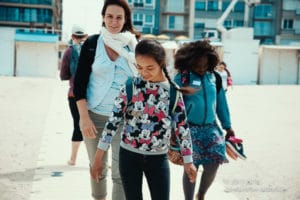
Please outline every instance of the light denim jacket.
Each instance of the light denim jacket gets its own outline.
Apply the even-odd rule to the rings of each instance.
[[[217,94],[216,83],[216,79],[214,74],[210,72],[206,72],[202,77],[190,71],[190,86],[199,89],[197,92],[191,95],[185,95],[184,100],[187,114],[188,122],[199,125],[212,124],[218,119],[216,117],[217,115],[221,123],[223,129],[231,128],[231,123],[229,110],[226,97],[225,92],[223,88]],[[181,80],[181,76],[179,73],[174,77],[174,81],[180,86],[182,86]]]
[[[126,72],[127,76],[132,76],[132,72],[130,68],[126,59],[120,56],[115,61],[111,61],[111,60],[106,53],[102,36],[100,36],[97,42],[97,46],[96,50],[94,63],[92,65],[92,72],[91,72],[87,89],[87,105],[89,110],[92,110],[99,105],[106,96],[109,90],[112,86],[113,81],[120,83],[120,85],[126,83],[124,82],[128,79],[122,80],[118,77],[114,77],[115,71],[115,67],[116,65],[122,68]],[[116,94],[108,94],[111,96],[116,97],[118,94],[118,90],[116,90]],[[112,98],[112,106],[114,98]]]

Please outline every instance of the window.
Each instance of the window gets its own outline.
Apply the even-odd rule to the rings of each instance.
[[[225,20],[224,23],[224,27],[228,29],[232,28],[232,20],[228,19],[229,20]]]
[[[218,9],[218,1],[208,1],[208,10],[211,11],[217,11]]]
[[[146,0],[145,3],[148,4],[152,4],[152,0]]]
[[[42,22],[51,23],[52,19],[52,10],[46,9],[39,9],[38,12],[38,18],[39,22]]]
[[[34,22],[38,22],[37,13],[37,9],[31,9],[31,21]]]
[[[169,29],[174,29],[175,27],[175,16],[169,16]]]
[[[170,12],[184,12],[184,1],[182,0],[176,0],[176,3],[173,3],[175,2],[170,0],[168,1],[167,2],[167,11]]]
[[[244,12],[245,8],[245,3],[243,2],[237,2],[234,8],[234,11],[237,12]]]
[[[7,8],[7,20],[12,21],[19,21],[20,16],[19,15],[19,9],[17,8]]]
[[[138,26],[142,26],[143,24],[143,14],[135,13],[133,17],[133,24]]]
[[[259,36],[267,36],[271,35],[271,22],[261,22],[257,21],[259,22],[254,22],[254,35]]]
[[[235,20],[234,23],[234,27],[243,27],[244,25],[244,21],[242,20]]]
[[[194,28],[197,29],[204,29],[205,28],[205,24],[203,23],[194,23]]]
[[[1,20],[5,21],[6,19],[7,13],[7,9],[5,7],[1,7],[0,5],[0,11],[1,15],[0,16],[0,20]]]
[[[254,15],[255,18],[271,18],[272,16],[272,9],[271,5],[266,5],[267,4],[263,5],[259,5],[255,6]]]
[[[205,2],[195,2],[195,10],[205,10],[206,4]]]
[[[149,24],[153,24],[153,15],[145,15],[145,23]]]
[[[222,11],[225,11],[229,5],[231,3],[229,2],[222,2]]]
[[[183,16],[169,16],[168,19],[168,28],[172,30],[183,30],[184,28],[183,29],[184,25],[184,20]]]
[[[283,27],[282,28],[286,30],[292,30],[293,28],[294,21],[291,19],[284,19],[283,22]]]
[[[144,0],[134,0],[134,5],[133,3],[134,7],[143,7],[144,6],[143,1]]]
[[[26,22],[30,22],[31,20],[31,10],[27,8],[24,9],[23,17],[23,21]]]

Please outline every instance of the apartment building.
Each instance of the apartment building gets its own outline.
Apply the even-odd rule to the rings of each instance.
[[[54,33],[58,34],[60,39],[62,27],[62,0],[0,0],[0,27],[14,27],[20,30],[28,30],[32,32],[37,31],[47,33]]]
[[[59,41],[61,40],[62,20],[62,0],[0,0],[0,65],[0,75],[15,76],[28,76],[51,77],[56,76],[59,63]]]
[[[133,13],[134,25],[143,33],[162,34],[166,34],[173,38],[179,35],[185,35],[194,40],[200,39],[207,36],[207,31],[212,31],[216,32],[217,21],[228,7],[232,1],[230,0],[175,0],[127,0],[132,7]],[[238,0],[225,20],[223,25],[226,29],[230,29],[240,27],[254,27],[254,39],[259,39],[261,44],[294,44],[299,42],[300,32],[300,0],[261,0],[259,4],[248,5],[244,0]],[[219,34],[217,37],[220,38]]]
[[[281,6],[279,6],[281,11],[280,19],[278,20],[278,24],[280,24],[280,27],[277,38],[279,44],[295,44],[300,45],[300,1],[298,0],[283,0]]]
[[[160,1],[158,0],[128,0],[128,3],[132,10],[133,20],[133,24],[136,29],[140,32],[146,34],[159,34],[160,14]]]

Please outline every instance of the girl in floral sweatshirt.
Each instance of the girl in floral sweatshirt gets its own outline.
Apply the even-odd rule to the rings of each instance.
[[[119,158],[119,168],[126,198],[128,200],[132,200],[143,199],[142,194],[142,186],[143,174],[145,174],[148,184],[152,199],[159,200],[168,200],[170,189],[170,172],[167,154],[169,141],[171,134],[171,126],[175,122],[175,133],[180,142],[182,157],[183,155],[184,168],[192,183],[196,177],[196,170],[193,164],[191,138],[186,118],[185,109],[182,96],[180,92],[174,107],[174,111],[169,111],[170,98],[169,94],[170,84],[180,89],[171,81],[166,69],[165,52],[159,42],[152,40],[142,40],[136,47],[135,53],[139,75],[133,78],[130,83],[132,86],[132,94],[131,99],[128,99],[126,87],[121,88],[119,96],[115,100],[115,104],[110,118],[106,125],[98,144],[98,149],[96,153],[94,162],[91,173],[93,178],[97,179],[101,179],[102,167],[102,159],[104,152],[108,150],[112,137],[114,137],[120,123],[124,122],[123,131],[121,134],[121,138]]]

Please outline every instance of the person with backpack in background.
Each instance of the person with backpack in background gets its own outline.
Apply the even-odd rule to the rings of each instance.
[[[217,65],[215,69],[220,75],[222,79],[222,84],[223,88],[225,91],[225,92],[229,89],[227,88],[233,85],[233,83],[230,71],[228,69],[226,63],[222,61],[223,62],[221,62]]]
[[[114,98],[118,95],[120,87],[125,83],[128,78],[133,76],[137,71],[134,65],[135,63],[134,50],[139,38],[140,34],[135,31],[132,24],[131,11],[126,0],[106,0],[103,5],[102,12],[102,26],[99,34],[90,36],[83,44],[79,60],[77,72],[75,77],[74,88],[77,104],[80,116],[80,126],[84,139],[88,154],[90,165],[94,164],[94,158],[98,142],[105,124],[109,117],[114,104]],[[125,200],[124,193],[118,167],[119,159],[119,151],[120,137],[115,137],[112,143],[111,154],[112,158],[111,169],[111,174],[113,186],[112,191],[112,199],[117,200]],[[109,167],[107,151],[102,158],[103,168],[102,177],[97,181],[91,177],[91,187],[92,197],[96,200],[105,200],[107,195],[107,179]],[[115,130],[119,136],[121,129]]]
[[[179,73],[174,77],[174,81],[182,88],[184,101],[186,107],[187,117],[192,139],[193,149],[193,160],[197,170],[202,164],[203,170],[196,200],[204,200],[205,195],[210,186],[213,182],[220,164],[228,162],[226,157],[225,140],[231,136],[235,135],[231,125],[230,115],[228,106],[220,75],[213,70],[219,61],[218,55],[213,46],[211,46],[207,40],[187,43],[176,52],[175,57],[175,67]],[[190,182],[188,176],[184,171],[183,178],[183,184],[185,200],[190,200],[194,199],[195,182]],[[225,139],[222,132],[217,123],[217,119],[219,119],[222,127],[226,132]]]
[[[66,50],[63,55],[61,67],[60,72],[60,76],[61,80],[69,80],[68,100],[69,104],[69,109],[70,109],[73,121],[73,130],[72,139],[71,154],[70,158],[67,163],[70,165],[75,165],[79,148],[82,140],[83,140],[82,134],[80,130],[79,123],[79,115],[73,90],[74,88],[74,79],[77,68],[78,61],[82,45],[85,40],[88,36],[88,35],[83,28],[77,25],[73,25],[72,30],[71,40],[71,44]]]
[[[119,158],[119,168],[126,197],[126,200],[134,200],[143,199],[142,188],[143,174],[145,174],[152,200],[169,200],[170,192],[170,170],[167,152],[171,133],[172,124],[175,123],[175,132],[181,147],[181,153],[183,157],[184,169],[189,181],[194,182],[197,174],[196,169],[193,164],[192,155],[192,146],[189,128],[186,122],[185,107],[180,90],[171,80],[166,68],[166,54],[164,49],[160,43],[154,40],[141,40],[136,47],[135,52],[137,64],[138,76],[128,80],[126,84],[121,89],[119,95],[115,100],[113,110],[108,122],[106,124],[99,142],[94,162],[91,172],[93,179],[101,179],[105,166],[102,160],[113,138],[120,137],[116,132],[124,121],[123,131],[121,134],[121,138]],[[171,90],[177,93],[171,95],[178,97],[171,106],[170,97],[171,86],[178,89]]]

